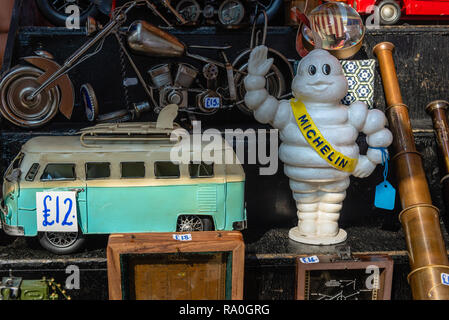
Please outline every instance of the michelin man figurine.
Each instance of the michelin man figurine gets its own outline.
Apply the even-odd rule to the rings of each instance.
[[[289,178],[289,182],[297,208],[298,226],[291,229],[288,235],[292,240],[306,244],[323,245],[335,244],[346,240],[347,234],[343,229],[339,229],[338,222],[343,201],[346,196],[346,190],[350,183],[349,175],[361,178],[369,176],[378,164],[382,163],[382,153],[392,142],[392,133],[386,128],[387,120],[383,112],[375,109],[371,110],[363,102],[355,102],[348,107],[341,104],[341,100],[347,93],[348,85],[339,61],[324,49],[315,49],[299,62],[297,74],[292,83],[293,100],[279,100],[268,94],[265,88],[266,81],[265,76],[273,63],[273,59],[267,59],[267,46],[257,46],[251,53],[248,65],[248,74],[244,81],[246,90],[245,103],[253,112],[255,119],[262,123],[269,123],[280,132],[281,144],[279,150],[279,159],[284,162],[284,172]],[[356,140],[360,131],[365,134],[369,148],[366,155],[360,155]]]

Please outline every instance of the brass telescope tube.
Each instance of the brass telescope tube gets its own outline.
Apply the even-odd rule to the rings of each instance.
[[[440,154],[441,154],[444,166],[444,170],[442,178],[440,181],[443,187],[443,191],[446,210],[449,210],[449,126],[447,118],[447,110],[449,106],[449,102],[442,100],[436,100],[431,102],[427,105],[425,109],[427,113],[431,116],[439,150]]]
[[[441,273],[449,273],[449,263],[439,221],[439,210],[432,203],[428,185],[422,163],[421,155],[416,150],[415,142],[409,117],[408,108],[403,102],[401,95],[392,53],[394,46],[391,42],[383,42],[376,45],[373,50],[378,59],[387,105],[386,113],[389,123],[389,127],[393,135],[393,146],[394,154],[392,158],[395,167],[402,209],[399,218],[404,230],[411,269],[407,278],[412,290],[413,299],[420,300],[449,300],[449,286],[442,284]]]

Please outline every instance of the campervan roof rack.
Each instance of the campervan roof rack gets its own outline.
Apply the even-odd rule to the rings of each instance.
[[[181,136],[172,136],[172,131],[181,127],[177,123],[173,123],[173,128],[158,128],[156,122],[143,122],[139,123],[116,123],[112,124],[108,123],[103,124],[99,124],[95,126],[86,128],[80,130],[80,141],[82,146],[87,147],[101,147],[94,142],[112,142],[116,141],[133,142],[166,141],[169,143],[176,143],[180,141]]]

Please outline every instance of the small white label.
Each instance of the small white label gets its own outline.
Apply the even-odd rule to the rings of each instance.
[[[174,240],[183,241],[191,241],[192,239],[192,238],[191,234],[173,234],[173,238]]]
[[[315,255],[313,256],[312,256],[300,258],[301,263],[308,264],[315,263],[319,263],[319,258]]]
[[[218,97],[206,97],[205,100],[205,108],[208,109],[215,109],[220,107],[220,98]]]
[[[64,232],[78,232],[77,211],[76,192],[68,191],[61,191],[59,192],[36,192],[36,205],[37,227],[37,231]]]
[[[125,78],[123,81],[123,85],[127,87],[134,86],[138,84],[138,79],[136,78]]]
[[[449,286],[449,274],[445,273],[441,273],[441,280],[442,284]]]

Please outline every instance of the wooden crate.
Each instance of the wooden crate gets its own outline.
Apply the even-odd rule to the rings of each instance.
[[[393,261],[389,256],[383,255],[354,255],[350,260],[341,260],[335,255],[330,255],[326,256],[317,256],[319,262],[302,262],[300,257],[296,259],[296,300],[390,300],[392,283],[393,267]]]
[[[191,232],[191,240],[178,240],[183,236],[187,238],[186,233],[168,233],[114,234],[109,237],[107,252],[109,299],[114,300],[155,300],[198,300],[205,299],[210,300],[243,299],[244,245],[243,238],[240,232],[236,231],[229,232],[209,231],[207,232]]]

